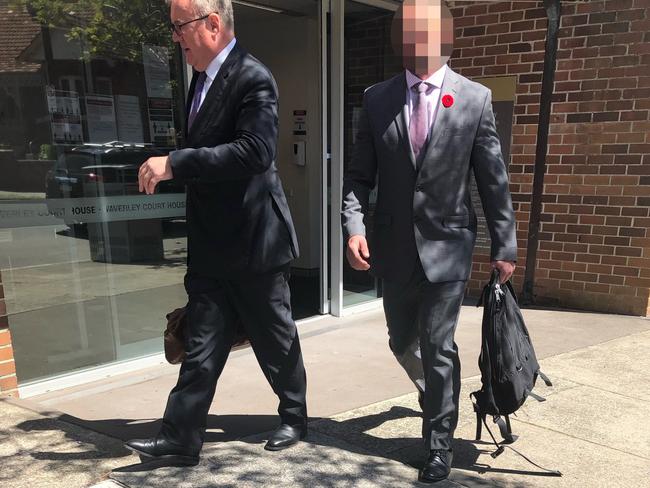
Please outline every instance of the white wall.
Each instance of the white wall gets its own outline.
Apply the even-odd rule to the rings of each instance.
[[[253,17],[243,16],[235,19],[237,39],[249,52],[259,59],[272,71],[279,88],[279,126],[280,130],[277,163],[298,236],[302,256],[291,265],[296,268],[317,269],[320,265],[320,219],[321,165],[321,72],[319,23],[318,18],[296,17],[259,11]],[[307,162],[305,168],[293,164],[293,110],[307,110],[307,138],[300,138],[306,141]]]

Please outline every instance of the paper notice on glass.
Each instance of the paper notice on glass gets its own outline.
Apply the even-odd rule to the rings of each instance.
[[[115,95],[116,104],[118,137],[120,141],[134,143],[144,143],[143,126],[139,98],[137,96],[125,95]]]
[[[111,96],[95,95],[87,95],[85,98],[89,142],[98,143],[108,142],[117,140],[117,130],[115,118],[115,110],[113,98]]]
[[[160,46],[156,46],[143,44],[143,64],[148,97],[153,98],[172,98],[172,93],[170,79],[169,54],[167,48]]]
[[[52,138],[55,143],[70,144],[77,144],[83,142],[83,134],[81,122],[81,114],[79,100],[79,96],[76,92],[60,91],[56,91],[52,87],[48,87],[46,91]]]

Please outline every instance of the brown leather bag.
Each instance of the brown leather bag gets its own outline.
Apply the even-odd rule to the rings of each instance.
[[[184,338],[184,330],[186,327],[186,311],[185,306],[174,310],[166,315],[167,321],[167,326],[164,335],[164,348],[166,360],[171,364],[181,364],[185,357]]]
[[[167,321],[167,326],[164,335],[164,347],[166,360],[171,364],[178,364],[182,363],[186,356],[184,343],[186,324],[186,307],[182,307],[174,310],[166,315]],[[237,331],[231,349],[244,347],[250,343],[248,338],[241,323],[237,325]]]

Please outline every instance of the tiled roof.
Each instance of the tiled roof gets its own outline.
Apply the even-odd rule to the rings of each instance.
[[[21,61],[17,59],[19,55],[33,40],[36,36],[40,34],[40,26],[24,9],[20,10],[10,5],[10,0],[0,0],[0,73],[21,72],[35,72],[40,68],[40,64]]]

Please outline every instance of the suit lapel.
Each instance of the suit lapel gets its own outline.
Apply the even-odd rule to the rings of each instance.
[[[458,88],[459,76],[448,67],[447,67],[440,93],[436,114],[431,129],[429,136],[429,142],[426,147],[424,156],[421,165],[431,157],[432,152],[439,141],[443,132],[448,125],[453,116],[452,107],[447,108],[442,105],[442,99],[444,95],[451,94],[456,100],[459,87]]]
[[[406,74],[404,71],[401,75],[396,77],[391,90],[392,95],[391,112],[397,114],[394,121],[399,134],[399,140],[407,154],[414,169],[417,169],[416,163],[410,140],[407,119],[408,121],[408,105],[406,97]]]
[[[192,126],[191,135],[195,135],[199,134],[205,121],[209,119],[208,114],[212,112],[216,107],[219,107],[231,71],[244,52],[238,41],[224,62],[212,83],[198,112]],[[192,97],[196,80],[195,75],[191,87]],[[185,114],[189,114],[192,99],[191,97]]]

